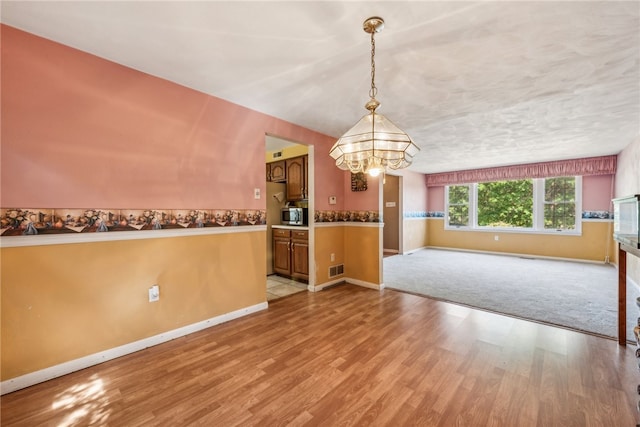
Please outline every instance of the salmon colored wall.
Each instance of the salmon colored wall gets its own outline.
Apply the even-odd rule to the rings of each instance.
[[[328,176],[319,193],[329,192],[342,195],[342,172],[329,168],[332,160],[324,155],[334,142],[332,138],[222,100],[12,28],[2,24],[2,145],[1,176],[2,206],[63,208],[109,206],[115,208],[180,208],[265,209],[265,199],[254,200],[253,188],[264,190],[265,133],[317,146],[316,167]]]
[[[582,223],[582,236],[542,234],[511,233],[449,230],[444,230],[444,219],[433,218],[428,221],[429,246],[481,251],[508,253],[595,261],[604,262],[607,256],[611,257],[614,251],[611,241],[609,237],[612,231],[612,221],[594,221]],[[500,237],[498,241],[494,239],[496,235]]]
[[[438,186],[434,187],[428,187],[428,211],[433,212],[442,212],[445,210],[444,193],[444,186]]]
[[[69,244],[49,246],[2,248],[1,353],[2,360],[1,377],[3,381],[61,363],[109,349],[266,301],[264,249],[265,231],[168,238]],[[148,288],[154,284],[160,285],[160,301],[148,303]]]
[[[377,226],[344,226],[345,243],[344,247],[345,255],[345,276],[371,284],[378,285],[382,283],[381,261],[382,247],[382,228]]]
[[[412,172],[405,170],[393,172],[402,177],[403,205],[403,212],[427,212],[427,190],[425,176],[424,174]]]
[[[382,176],[375,177],[367,176],[367,191],[351,191],[351,176],[349,172],[342,172],[344,175],[343,188],[345,201],[344,202],[344,209],[350,211],[380,211],[380,184]]]
[[[408,252],[428,246],[428,218],[412,218],[403,220],[403,244],[402,253]]]
[[[332,266],[345,263],[345,228],[340,225],[335,225],[327,226],[323,225],[315,227],[315,243],[316,253],[315,260],[316,270],[315,274],[316,278],[316,286],[321,285],[340,278],[340,277],[329,278],[329,267]],[[335,261],[331,262],[330,254],[335,254]]]
[[[584,176],[582,181],[583,189],[582,209],[586,211],[613,211],[613,207],[611,201],[614,197],[614,175],[602,175],[600,176]]]

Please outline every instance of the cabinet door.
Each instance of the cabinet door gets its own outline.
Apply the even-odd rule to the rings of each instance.
[[[308,280],[309,270],[309,265],[308,261],[309,257],[308,242],[308,236],[307,232],[293,232],[291,248],[291,273],[292,277]]]
[[[270,182],[283,182],[286,180],[286,176],[285,161],[278,161],[276,162],[269,163],[270,169]]]
[[[287,238],[278,237],[274,237],[273,242],[273,266],[274,272],[285,275],[291,275],[291,268],[290,261],[291,257],[290,252],[290,244],[291,240],[287,237]]]
[[[297,158],[287,159],[286,162],[287,186],[287,201],[295,201],[304,200],[304,188],[305,184],[304,179],[304,165],[302,156]]]

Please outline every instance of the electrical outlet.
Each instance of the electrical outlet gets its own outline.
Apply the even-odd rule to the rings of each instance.
[[[157,285],[153,285],[148,291],[149,298],[149,302],[154,302],[159,300],[159,286]]]
[[[499,241],[499,235],[494,235],[494,239],[495,241]]]
[[[330,255],[330,261],[333,262],[335,261],[335,255],[336,254],[332,253]]]

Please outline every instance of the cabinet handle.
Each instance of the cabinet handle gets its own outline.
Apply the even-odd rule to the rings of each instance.
[[[291,249],[293,250],[295,246],[295,243],[291,243]]]

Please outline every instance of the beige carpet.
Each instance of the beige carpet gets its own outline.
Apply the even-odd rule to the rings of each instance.
[[[408,255],[399,255],[383,258],[384,283],[386,287],[418,294],[500,313],[588,332],[609,337],[617,337],[617,269],[611,265],[560,261],[431,249],[424,249]],[[628,283],[627,290],[627,339],[634,337],[632,330],[640,313],[634,301],[640,294],[636,286]]]

